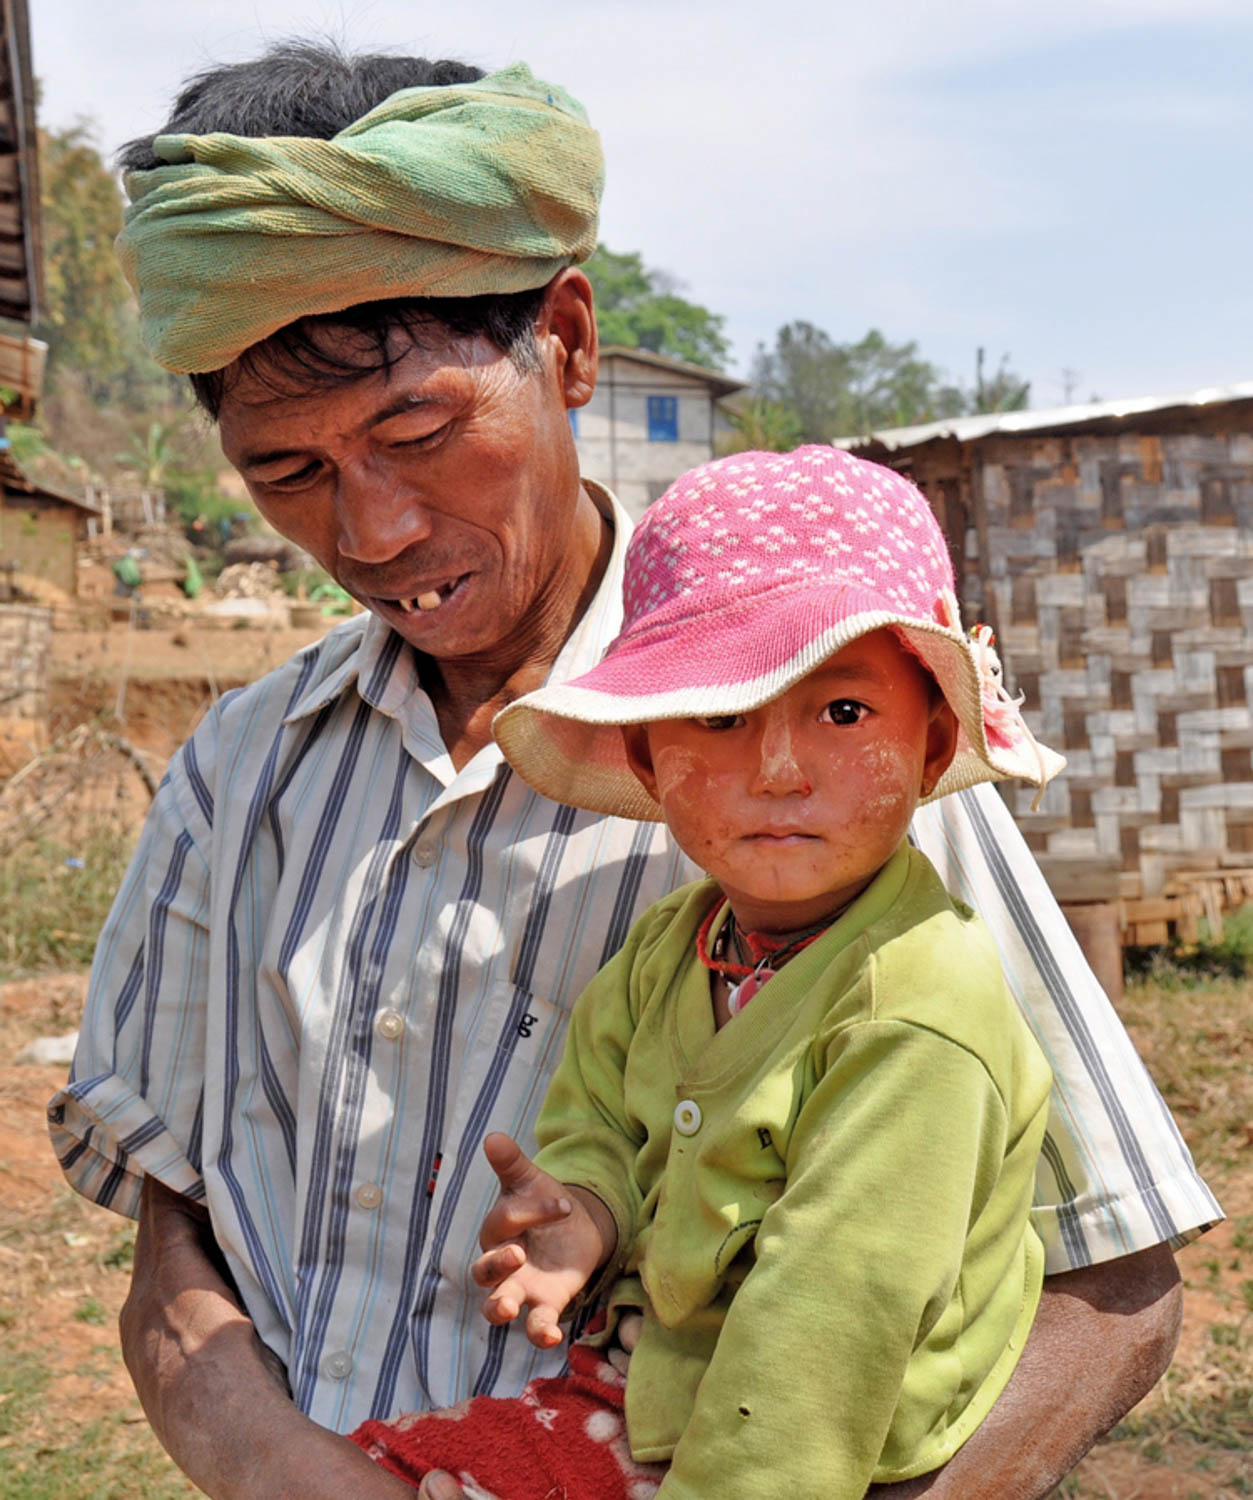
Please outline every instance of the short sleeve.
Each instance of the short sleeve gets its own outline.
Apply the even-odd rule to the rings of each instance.
[[[978,912],[994,938],[1015,999],[1044,1051],[1055,1078],[1044,1145],[1039,1164],[1033,1221],[1045,1245],[1048,1274],[1116,1258],[1162,1243],[1185,1244],[1223,1215],[1197,1170],[1173,1119],[1093,973],[1007,808],[992,787],[985,784],[918,809],[910,836],[935,866],[948,889]]]
[[[70,1080],[51,1101],[48,1114],[53,1146],[70,1185],[90,1199],[126,1215],[137,1216],[143,1176],[149,1173],[189,1199],[204,1197],[200,1163],[203,1098],[210,886],[208,850],[213,803],[204,759],[212,752],[208,723],[176,757],[155,798],[138,845],[97,944]]]

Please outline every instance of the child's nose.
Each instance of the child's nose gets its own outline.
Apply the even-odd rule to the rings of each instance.
[[[808,795],[812,789],[809,780],[802,766],[790,723],[782,720],[768,720],[761,735],[759,767],[755,779],[754,790],[773,795]]]

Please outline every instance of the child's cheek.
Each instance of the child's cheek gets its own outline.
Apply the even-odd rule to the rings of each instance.
[[[867,746],[862,753],[845,763],[844,771],[848,778],[846,790],[861,826],[904,830],[910,820],[919,793],[922,767],[920,754],[914,746],[893,740]]]
[[[732,830],[725,815],[733,772],[720,773],[717,767],[689,746],[670,745],[654,753],[654,772],[657,782],[658,796],[667,824],[685,851],[699,863],[705,864],[704,854],[724,843]]]

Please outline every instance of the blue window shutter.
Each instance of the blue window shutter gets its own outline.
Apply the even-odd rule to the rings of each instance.
[[[655,442],[678,442],[678,422],[677,397],[672,396],[650,395],[647,400],[648,440]]]

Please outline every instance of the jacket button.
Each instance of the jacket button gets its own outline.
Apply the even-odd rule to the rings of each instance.
[[[693,1100],[683,1100],[676,1107],[674,1113],[674,1122],[676,1130],[684,1136],[692,1136],[700,1129],[702,1122],[702,1114],[700,1108]]]

